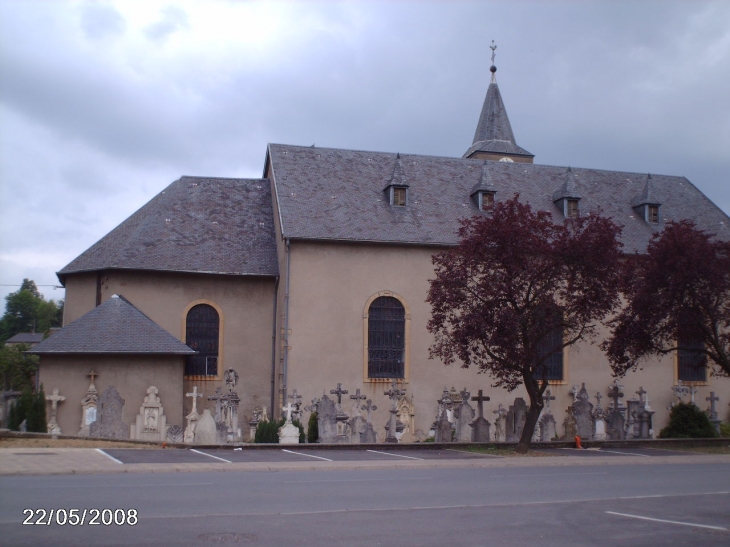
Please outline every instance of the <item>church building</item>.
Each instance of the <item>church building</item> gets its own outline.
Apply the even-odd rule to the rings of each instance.
[[[622,240],[626,254],[644,251],[651,237],[671,221],[690,219],[701,229],[730,240],[730,219],[685,177],[535,164],[534,155],[517,144],[492,68],[492,76],[472,143],[461,158],[268,144],[261,178],[249,179],[184,176],[172,183],[131,216],[57,273],[66,290],[64,328],[30,351],[41,356],[40,379],[47,393],[56,389],[67,399],[58,406],[57,422],[64,435],[83,430],[82,402],[93,386],[100,393],[113,385],[123,400],[123,422],[133,424],[150,386],[155,386],[168,424],[183,427],[192,407],[213,409],[229,368],[238,373],[239,421],[244,440],[248,440],[248,422],[261,408],[277,417],[294,389],[306,404],[339,387],[364,399],[342,398],[342,409],[351,416],[369,398],[379,409],[372,414],[378,440],[384,440],[390,405],[386,392],[394,380],[406,393],[399,405],[399,418],[405,427],[403,442],[427,439],[443,392],[481,391],[492,399],[484,404],[484,416],[491,421],[526,393],[493,388],[491,377],[428,358],[432,337],[425,327],[432,313],[425,299],[434,273],[431,255],[456,245],[460,218],[488,214],[495,204],[516,194],[535,209],[550,212],[557,223],[599,209],[623,228]],[[701,409],[711,391],[720,398],[719,408],[728,409],[730,381],[696,372],[682,356],[667,355],[619,380],[625,399],[640,398],[652,411],[655,434],[667,423],[670,403],[678,400],[673,389],[681,380]],[[585,344],[566,349],[552,364],[551,411],[560,425],[583,384],[595,406],[608,403],[607,391],[614,383],[608,361],[597,345]]]

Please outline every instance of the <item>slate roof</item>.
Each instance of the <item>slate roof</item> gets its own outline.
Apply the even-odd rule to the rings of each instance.
[[[484,160],[400,154],[403,175],[409,184],[408,206],[390,206],[382,190],[393,174],[397,154],[270,144],[268,150],[284,237],[300,239],[369,242],[426,245],[454,245],[457,241],[458,220],[479,213],[475,203],[469,198],[473,188],[481,182]],[[632,208],[632,199],[643,192],[647,175],[642,174],[571,167],[571,185],[581,198],[580,208],[583,213],[599,210],[624,227],[623,238],[625,252],[644,251],[652,234],[662,229],[665,221],[685,219],[693,220],[699,228],[717,234],[721,239],[730,240],[730,219],[684,177],[652,175],[652,190],[661,204],[661,222],[653,224],[643,221]],[[508,199],[517,193],[534,208],[551,212],[557,221],[562,221],[562,214],[553,201],[553,195],[565,185],[567,167],[490,161],[488,172],[498,201]]]
[[[531,157],[535,156],[517,145],[499,89],[495,81],[489,85],[477,126],[472,146],[466,152],[463,157],[468,157],[473,153],[478,151],[521,155]]]
[[[44,340],[44,333],[18,333],[6,341],[6,344],[36,344]]]
[[[170,355],[188,355],[197,353],[154,322],[121,296],[114,295],[109,299],[28,351],[29,354],[145,354]]]
[[[196,177],[184,176],[174,182],[126,220],[61,270],[57,275],[63,284],[66,274],[106,269],[129,269],[267,276],[278,275],[270,184],[268,180]]]

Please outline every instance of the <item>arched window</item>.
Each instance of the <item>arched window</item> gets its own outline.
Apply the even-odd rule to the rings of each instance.
[[[555,311],[551,312],[545,311],[543,323],[552,327],[550,330],[539,342],[537,348],[538,359],[543,360],[542,365],[538,366],[535,372],[535,377],[540,380],[544,379],[550,381],[564,381],[563,358],[563,351],[564,335],[562,321],[562,314]]]
[[[219,315],[215,308],[206,304],[199,304],[192,307],[189,311],[186,318],[186,344],[200,353],[186,357],[185,376],[218,376],[218,368],[219,336],[220,320]]]
[[[399,300],[390,296],[382,296],[375,299],[371,304],[368,311],[368,378],[405,378],[405,309]]]

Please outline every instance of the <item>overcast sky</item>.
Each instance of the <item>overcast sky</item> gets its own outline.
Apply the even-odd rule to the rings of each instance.
[[[56,284],[58,271],[181,175],[261,177],[267,142],[460,157],[470,145],[489,80],[491,39],[497,42],[498,81],[518,144],[535,155],[536,163],[686,176],[728,214],[730,207],[730,2],[587,2],[368,2],[120,1],[0,1],[0,297],[16,289],[25,276],[44,286]],[[63,298],[63,290],[40,287],[47,298]]]

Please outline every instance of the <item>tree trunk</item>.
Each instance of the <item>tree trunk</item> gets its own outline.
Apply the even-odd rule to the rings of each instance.
[[[540,387],[534,380],[525,378],[525,385],[530,401],[530,406],[526,417],[526,421],[519,441],[516,447],[515,451],[520,454],[526,454],[529,449],[532,437],[544,404],[542,396],[544,389],[540,389]]]

